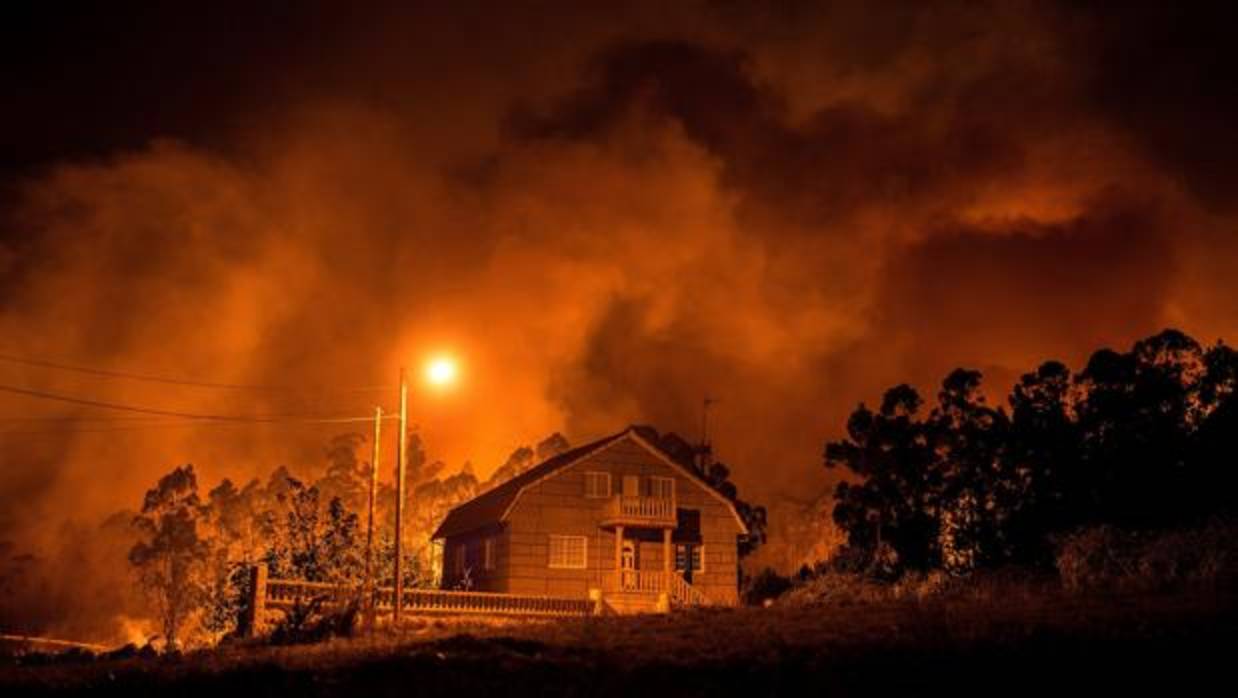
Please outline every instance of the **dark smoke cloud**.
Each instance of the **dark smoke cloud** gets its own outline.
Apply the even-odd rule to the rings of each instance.
[[[626,5],[605,18],[577,5],[391,4],[363,14],[335,3],[224,12],[179,8],[28,21],[28,38],[10,43],[18,106],[5,114],[5,206],[0,244],[0,323],[10,352],[226,382],[306,385],[299,393],[227,393],[103,381],[5,365],[2,382],[126,402],[222,413],[313,411],[369,412],[376,397],[316,389],[390,382],[398,367],[442,348],[461,354],[466,381],[453,396],[414,392],[414,415],[433,457],[488,473],[511,449],[561,429],[577,442],[638,421],[695,436],[704,395],[720,399],[710,417],[715,446],[744,492],[759,498],[824,490],[821,442],[839,433],[850,408],[900,381],[931,389],[956,364],[982,367],[999,395],[1011,377],[1050,356],[1078,365],[1098,344],[1122,345],[1167,323],[1209,340],[1238,330],[1234,283],[1235,108],[1223,10],[1038,3],[899,4],[706,2]],[[205,481],[267,474],[276,464],[320,468],[327,429],[274,427],[50,433],[0,435],[0,537],[37,542],[68,517],[89,521],[126,506],[170,466],[192,460]],[[0,416],[83,416],[94,412],[4,396]]]

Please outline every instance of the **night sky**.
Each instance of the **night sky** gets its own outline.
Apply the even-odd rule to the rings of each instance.
[[[574,3],[8,3],[3,10],[0,284],[2,353],[197,380],[307,386],[305,394],[239,394],[110,381],[17,365],[0,365],[0,384],[171,409],[247,414],[299,410],[368,414],[374,399],[332,390],[391,382],[398,368],[437,350],[460,356],[462,384],[451,396],[414,395],[414,417],[433,457],[488,473],[514,448],[560,430],[576,444],[639,421],[695,437],[704,395],[717,398],[711,431],[743,492],[808,497],[829,485],[820,452],[858,402],[906,380],[929,393],[951,367],[979,367],[997,397],[1024,371],[1051,357],[1077,368],[1090,352],[1176,326],[1207,342],[1238,336],[1238,97],[1231,3],[859,3],[658,2],[585,7]],[[44,426],[2,436],[0,530],[11,535],[48,516],[100,514],[130,505],[161,471],[190,460],[209,478],[261,475],[280,463],[319,465],[327,432],[304,429],[155,429],[90,433],[77,421],[60,434]],[[88,408],[6,394],[0,416],[42,419],[99,415]]]

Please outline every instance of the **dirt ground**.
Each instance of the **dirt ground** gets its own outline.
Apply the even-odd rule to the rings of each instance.
[[[71,695],[282,696],[449,696],[852,695],[1009,695],[1150,692],[1229,694],[1235,690],[1230,668],[1238,646],[1238,599],[1226,592],[1078,597],[1055,595],[695,611],[663,616],[595,618],[533,623],[460,623],[426,620],[396,636],[390,633],[298,647],[234,646],[177,657],[52,660],[46,657],[9,658],[0,665],[0,691],[4,695]]]

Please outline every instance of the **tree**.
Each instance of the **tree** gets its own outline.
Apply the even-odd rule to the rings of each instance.
[[[1206,350],[1183,332],[1167,330],[1136,342],[1127,353],[1102,348],[1074,375],[1060,362],[1050,361],[1021,377],[1008,398],[1010,412],[986,405],[978,371],[956,369],[945,378],[935,406],[926,419],[919,416],[920,398],[909,385],[892,387],[875,413],[861,404],[847,422],[847,438],[825,445],[825,466],[843,466],[859,480],[840,482],[835,493],[834,521],[848,534],[848,547],[869,561],[892,560],[898,568],[919,569],[938,567],[959,571],[1008,563],[1046,564],[1051,558],[1051,536],[1082,526],[1106,523],[1133,529],[1150,529],[1194,523],[1209,515],[1233,513],[1238,506],[1234,461],[1238,456],[1238,354],[1221,343]]]
[[[887,390],[876,413],[861,404],[848,419],[846,440],[826,444],[825,463],[827,467],[844,467],[863,479],[860,483],[840,482],[835,492],[834,523],[848,534],[848,545],[870,561],[886,567],[903,566],[919,569],[935,566],[939,562],[937,509],[942,483],[936,464],[927,426],[918,416],[923,400],[911,386],[904,384]]]
[[[325,527],[322,536],[322,553],[324,573],[327,580],[338,583],[357,583],[362,579],[364,571],[363,553],[360,543],[358,515],[347,510],[340,498],[336,497],[328,503]]]
[[[324,506],[319,488],[292,477],[286,477],[286,488],[281,488],[276,497],[279,509],[267,513],[269,543],[264,558],[273,576],[321,582],[354,583],[361,579],[364,562],[358,515],[347,507],[341,497],[334,497]]]
[[[349,509],[359,511],[366,506],[368,499],[369,465],[358,458],[357,451],[366,441],[365,437],[357,433],[348,433],[332,437],[325,451],[328,463],[325,476],[315,483],[324,501],[329,501],[334,498],[340,498]]]
[[[1188,516],[1195,482],[1188,461],[1198,416],[1198,397],[1204,357],[1198,343],[1173,329],[1137,342],[1131,352],[1121,353],[1106,349],[1096,352],[1076,379],[1082,394],[1077,413],[1083,441],[1082,457],[1087,477],[1092,522],[1107,522],[1134,528],[1160,527]]]
[[[129,552],[129,560],[137,571],[139,583],[153,603],[168,647],[176,647],[179,642],[179,632],[189,618],[200,606],[203,596],[202,572],[210,551],[209,543],[199,536],[198,527],[202,512],[197,492],[197,483],[192,464],[174,470],[160,479],[156,487],[146,493],[141,513],[132,523],[142,537]]]
[[[528,446],[521,446],[513,451],[506,460],[491,476],[486,483],[485,489],[491,489],[517,476],[535,465],[536,463],[534,450]]]
[[[1011,462],[1010,475],[1021,483],[1023,501],[1012,517],[1009,528],[1013,557],[1046,564],[1052,552],[1046,533],[1062,531],[1075,525],[1082,517],[1087,502],[1081,496],[1085,489],[1081,459],[1082,437],[1073,415],[1072,397],[1073,385],[1069,369],[1059,361],[1044,362],[1035,372],[1025,373],[1014,387],[1009,402],[1012,410],[1009,455]]]
[[[710,467],[705,479],[717,491],[731,501],[748,531],[747,535],[741,537],[737,553],[741,559],[752,553],[766,541],[767,523],[767,512],[765,507],[750,503],[738,497],[738,488],[730,480],[730,469],[720,462],[714,462]]]
[[[1011,557],[1009,523],[1023,502],[1026,482],[1014,472],[1008,450],[1010,423],[1003,409],[989,407],[981,390],[982,373],[974,370],[957,369],[945,378],[938,396],[938,405],[930,416],[929,425],[940,477],[936,503],[939,520],[939,547],[943,566],[950,571],[967,571],[979,565],[995,564]]]
[[[1204,354],[1204,372],[1200,379],[1198,395],[1199,407],[1199,419],[1191,454],[1192,469],[1201,482],[1199,487],[1201,507],[1204,511],[1230,515],[1238,515],[1238,447],[1238,352],[1223,343],[1218,343]]]
[[[570,445],[566,438],[562,436],[559,432],[555,432],[548,437],[539,442],[536,447],[536,458],[539,463],[565,452],[570,449]]]

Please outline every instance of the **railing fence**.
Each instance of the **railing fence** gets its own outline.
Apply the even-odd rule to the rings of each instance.
[[[439,614],[468,614],[548,617],[586,616],[595,613],[596,602],[590,599],[481,592],[420,589],[404,589],[402,595],[401,612]],[[251,624],[259,620],[264,609],[290,610],[298,604],[317,603],[329,606],[356,602],[365,606],[366,589],[364,585],[328,583],[266,578],[265,566],[258,566],[253,576],[252,595],[248,620]],[[373,600],[375,611],[390,612],[393,607],[394,590],[389,587],[374,588]]]

